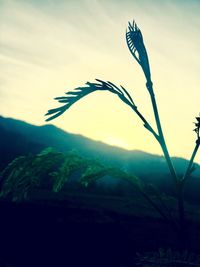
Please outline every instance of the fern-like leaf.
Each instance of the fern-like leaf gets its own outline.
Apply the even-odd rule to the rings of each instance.
[[[42,185],[42,181],[45,176],[49,174],[52,170],[63,158],[63,154],[55,151],[51,148],[47,148],[40,153],[36,155],[21,156],[12,161],[5,169],[0,175],[1,183],[1,187],[0,198],[10,198],[14,201],[22,201],[26,199],[31,191],[35,188]]]
[[[110,91],[110,92],[115,94],[124,102],[128,105],[132,107],[135,107],[133,100],[130,95],[125,88],[121,86],[121,88],[117,87],[117,86],[110,82],[106,82],[98,79],[95,80],[99,83],[93,83],[87,82],[85,87],[79,87],[75,89],[72,91],[65,93],[68,96],[56,97],[55,100],[58,100],[59,103],[64,103],[66,104],[62,106],[57,108],[51,109],[44,115],[47,116],[51,116],[45,121],[50,121],[56,118],[61,115],[75,103],[79,100],[91,93],[97,91],[97,90],[106,91]]]
[[[83,158],[77,154],[73,152],[69,152],[64,162],[58,170],[50,175],[54,177],[53,192],[57,192],[61,191],[64,185],[68,180],[70,176],[74,172],[83,168],[87,165],[87,160]]]

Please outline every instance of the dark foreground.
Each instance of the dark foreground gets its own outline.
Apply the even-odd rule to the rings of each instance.
[[[99,209],[92,209],[73,207],[68,207],[67,203],[62,206],[33,203],[20,204],[0,201],[0,208],[1,215],[0,224],[0,267],[48,267],[52,266],[57,267],[90,266],[96,267],[117,266],[115,267],[135,266],[134,259],[136,252],[140,252],[157,250],[161,247],[166,248],[178,249],[178,245],[176,235],[167,224],[161,220],[153,218],[139,218],[128,215],[121,215],[115,212],[104,211]],[[192,242],[188,245],[188,249],[199,254],[200,247],[199,240],[199,225],[194,225],[190,227],[194,231]]]

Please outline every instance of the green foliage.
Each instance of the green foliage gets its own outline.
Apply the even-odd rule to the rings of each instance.
[[[126,180],[130,182],[139,188],[142,189],[143,187],[141,180],[135,176],[127,173],[126,172],[116,168],[109,168],[102,165],[98,163],[97,163],[88,167],[82,176],[81,181],[81,183],[87,186],[88,184],[97,180],[101,178],[106,176],[110,176],[116,178],[118,178]]]
[[[59,192],[67,181],[68,181],[69,178],[75,171],[80,170],[85,166],[87,161],[85,160],[77,154],[75,153],[69,153],[65,159],[64,162],[58,170],[58,171],[52,173],[51,176],[54,177],[53,190],[55,192]]]
[[[55,192],[59,192],[63,187],[73,173],[79,170],[80,172],[80,183],[86,187],[90,184],[106,176],[110,176],[113,177],[127,180],[132,183],[138,187],[142,188],[142,184],[140,180],[135,176],[127,173],[116,168],[113,168],[105,166],[97,160],[89,159],[82,158],[81,156],[76,153],[69,153],[66,157],[64,162],[58,170],[58,171],[54,172],[51,174],[54,178],[53,191]]]
[[[0,196],[3,198],[10,198],[14,201],[21,201],[27,198],[32,190],[39,187],[52,190],[54,192],[60,192],[69,180],[74,184],[74,179],[70,180],[75,173],[76,176],[76,183],[85,187],[106,176],[123,179],[128,181],[135,185],[138,189],[142,190],[143,187],[141,182],[138,178],[119,169],[106,166],[101,163],[97,160],[84,158],[75,152],[70,152],[65,155],[56,151],[51,148],[47,148],[36,155],[30,155],[18,157],[10,163],[0,175],[1,181],[1,191]],[[47,188],[47,184],[51,186]]]
[[[50,172],[55,165],[63,158],[62,154],[55,151],[51,148],[47,148],[40,153],[36,155],[21,156],[12,161],[5,169],[0,175],[0,178],[2,182],[0,197],[4,198],[9,196],[14,201],[20,201],[27,198],[32,189],[40,185],[43,177]]]
[[[84,186],[87,186],[91,183],[105,176],[106,175],[108,175],[108,172],[106,172],[110,169],[108,169],[99,162],[97,161],[90,162],[90,163],[86,168],[83,174],[82,173],[81,182]]]
[[[31,155],[20,157],[11,162],[1,174],[1,179],[2,183],[0,196],[3,198],[9,198],[15,201],[21,201],[27,199],[34,188],[47,189],[51,190],[56,193],[61,191],[66,183],[70,180],[70,184],[68,183],[68,189],[72,185],[78,187],[82,186],[86,187],[92,184],[89,190],[95,186],[97,190],[95,182],[103,177],[114,178],[125,180],[131,183],[137,191],[141,193],[150,204],[159,212],[162,217],[166,218],[166,216],[159,207],[157,203],[146,193],[146,189],[142,181],[132,174],[126,172],[117,168],[106,166],[94,159],[88,159],[81,157],[78,153],[72,152],[68,153],[65,155],[56,151],[51,148],[47,148],[37,155]],[[161,203],[163,207],[167,208],[163,204],[162,199],[158,193],[157,198]],[[166,211],[170,214],[169,210]]]

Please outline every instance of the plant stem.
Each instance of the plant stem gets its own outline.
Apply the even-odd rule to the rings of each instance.
[[[159,139],[159,143],[162,149],[171,174],[175,184],[177,192],[178,209],[179,217],[180,236],[184,237],[185,229],[185,218],[184,203],[183,188],[183,184],[181,180],[178,177],[175,170],[169,154],[165,140],[162,129],[160,120],[156,101],[153,89],[152,83],[147,83],[147,88],[150,94],[152,104],[156,123],[158,131]]]
[[[188,177],[191,171],[194,159],[199,148],[200,144],[200,138],[198,138],[196,142],[196,144],[191,157],[187,168],[185,173],[182,179],[183,182],[185,182],[185,181]]]
[[[148,194],[147,194],[142,190],[140,190],[140,192],[143,196],[152,206],[161,216],[162,217],[167,221],[169,221],[169,219],[166,215],[162,210],[162,209],[159,208],[155,202],[154,204],[154,202]]]
[[[182,235],[182,237],[185,233],[185,215],[184,198],[184,187],[183,183],[180,178],[177,183],[177,191],[178,203],[179,219],[180,235]]]
[[[165,202],[161,194],[158,189],[151,184],[150,185],[152,189],[153,189],[155,194],[156,194],[157,199],[159,200],[163,210],[166,210],[168,217],[172,222],[174,222],[175,225],[176,223],[172,215],[172,213],[168,206]]]
[[[200,145],[200,139],[198,138],[190,160],[188,166],[184,175],[183,178],[178,181],[177,185],[179,205],[179,216],[180,236],[180,240],[182,239],[183,244],[187,239],[187,235],[185,227],[185,219],[184,200],[184,187],[186,179],[188,178],[191,172],[192,167],[193,163],[195,157],[197,152]],[[183,238],[184,235],[186,238],[186,240],[184,239]]]
[[[136,106],[130,105],[130,106],[139,117],[143,122],[144,123],[144,127],[147,129],[153,134],[157,141],[159,141],[159,137],[156,132],[155,132],[151,126],[144,117],[138,110]]]
[[[151,85],[149,86],[147,86],[148,91],[149,91],[153,108],[155,119],[158,131],[159,139],[159,143],[162,149],[166,160],[171,174],[174,180],[175,184],[176,184],[178,179],[172,162],[167,147],[163,133],[159,116],[157,105],[155,97],[153,90],[153,86]]]

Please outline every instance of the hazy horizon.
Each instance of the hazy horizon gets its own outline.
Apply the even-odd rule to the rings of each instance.
[[[138,107],[155,127],[153,114],[142,71],[133,59],[127,48],[125,40],[125,32],[128,22],[134,18],[141,29],[149,56],[156,96],[164,131],[170,152],[173,156],[190,157],[196,140],[193,123],[200,112],[200,78],[199,74],[200,64],[199,58],[200,36],[199,32],[200,24],[200,2],[194,0],[186,1],[149,1],[145,0],[137,1],[125,0],[123,3],[119,1],[94,0],[70,1],[36,0],[20,1],[1,0],[0,5],[0,64],[1,68],[0,79],[0,94],[1,116],[19,119],[37,125],[46,124],[44,115],[48,109],[60,106],[52,99],[57,96],[62,96],[65,92],[97,78],[111,81],[117,85],[123,85],[132,95]],[[67,132],[80,134],[89,138],[125,148],[130,150],[135,149],[161,155],[160,147],[135,115],[113,95],[103,92],[94,93],[77,103],[68,111],[51,123]],[[199,152],[195,161],[200,162]]]

